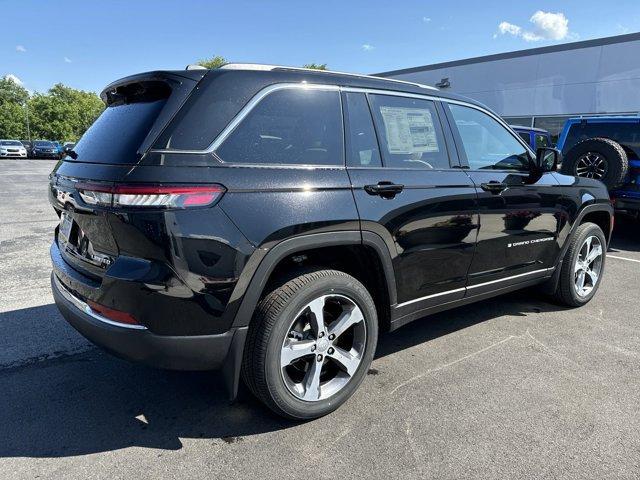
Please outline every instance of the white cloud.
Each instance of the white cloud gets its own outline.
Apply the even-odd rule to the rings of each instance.
[[[361,48],[365,51],[370,51],[374,49],[375,47],[373,45],[369,44],[363,44]]]
[[[570,22],[562,12],[555,13],[538,10],[532,16],[529,20],[532,25],[532,30],[526,30],[519,26],[505,21],[501,22],[498,27],[498,33],[494,34],[494,38],[497,38],[498,34],[503,35],[510,35],[521,38],[528,42],[532,42],[544,40],[549,40],[556,41],[563,40],[570,36],[568,23]]]
[[[72,60],[68,57],[65,56],[63,59],[65,63],[72,63]]]
[[[22,45],[17,45],[16,47],[16,51],[22,53],[26,52],[28,50]]]
[[[4,76],[5,79],[11,81],[16,84],[20,86],[24,85],[23,84],[23,81],[15,75],[13,74],[8,74]]]
[[[429,23],[433,20],[429,17],[423,16],[422,18],[423,22],[428,23]]]
[[[500,34],[510,34],[515,36],[519,36],[522,32],[522,28],[518,26],[505,21],[504,21],[499,24],[498,30],[499,29]]]

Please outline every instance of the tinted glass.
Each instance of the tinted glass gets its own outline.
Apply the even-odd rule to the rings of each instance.
[[[8,140],[10,141],[2,141],[1,140],[0,145],[7,146],[17,146],[21,147],[23,146],[21,142],[17,141],[12,141]]]
[[[493,118],[477,109],[451,104],[449,106],[459,133],[470,168],[477,169],[524,170],[529,168],[530,158],[526,148],[504,127]]]
[[[535,145],[536,149],[543,147],[548,147],[551,145],[547,136],[542,134],[536,134],[538,133],[534,134],[535,140]]]
[[[530,141],[530,134],[527,132],[516,132],[528,145]]]
[[[570,117],[535,117],[534,122],[534,127],[539,128],[545,130],[549,132],[551,136],[551,140],[553,144],[557,143],[560,134],[566,122]]]
[[[344,106],[346,127],[347,165],[365,167],[379,167],[382,165],[375,132],[371,115],[366,96],[362,93],[354,93],[350,92],[344,94]]]
[[[287,89],[273,92],[263,99],[245,118],[242,122],[226,139],[216,153],[225,162],[253,164],[324,165],[343,165],[343,139],[342,117],[339,93],[335,91],[330,91],[299,89]]]
[[[371,106],[385,167],[398,168],[433,169],[446,169],[450,168],[449,160],[437,112],[433,101],[386,95],[370,95]]]
[[[137,149],[142,143],[164,105],[166,100],[159,100],[151,102],[140,102],[108,107],[85,133],[73,149],[77,155],[75,161],[84,162],[116,164],[137,163]],[[71,157],[67,157],[66,161],[71,161]]]
[[[41,147],[53,148],[54,146],[52,142],[44,141],[36,141],[35,143],[34,141],[34,146]]]

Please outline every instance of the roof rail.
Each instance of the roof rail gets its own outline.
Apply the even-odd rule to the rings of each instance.
[[[266,64],[244,63],[228,63],[218,68],[225,70],[244,70],[267,71],[284,70],[303,71],[330,74],[336,74],[359,78],[373,79],[416,86],[422,88],[432,90],[439,90],[435,87],[414,82],[413,82],[369,75],[343,72],[328,70],[311,69],[309,68],[284,66]]]

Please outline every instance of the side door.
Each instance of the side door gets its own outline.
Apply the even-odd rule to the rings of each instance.
[[[552,173],[533,174],[530,168],[533,155],[529,148],[497,119],[480,109],[449,102],[446,108],[461,159],[476,187],[480,218],[480,226],[475,254],[469,272],[468,297],[512,284],[549,275],[557,260],[560,248],[558,240],[559,227],[562,221],[562,190]]]
[[[347,167],[363,231],[372,231],[384,239],[392,256],[398,297],[394,318],[398,318],[437,304],[462,298],[474,249],[477,230],[476,195],[473,183],[459,166],[450,131],[442,128],[440,106],[434,101],[391,94],[367,93],[345,89],[342,95],[345,116]]]

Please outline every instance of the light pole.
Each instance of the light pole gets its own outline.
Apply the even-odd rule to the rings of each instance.
[[[29,142],[31,141],[30,134],[29,115],[28,110],[28,104],[25,100],[24,104],[26,120],[27,134],[27,139]]]

